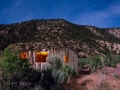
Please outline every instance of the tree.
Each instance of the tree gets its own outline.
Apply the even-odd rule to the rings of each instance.
[[[24,87],[29,88],[31,86],[35,87],[34,86],[36,83],[37,85],[40,79],[40,73],[32,68],[30,68],[30,65],[27,59],[23,59],[19,57],[19,54],[17,50],[16,49],[13,53],[12,51],[9,46],[8,48],[7,48],[4,50],[2,58],[0,58],[0,71],[1,69],[0,75],[0,79],[2,87],[2,90],[5,90],[6,87],[9,87],[10,90],[12,89],[13,90],[22,90],[26,88]],[[22,83],[22,88],[21,86]]]

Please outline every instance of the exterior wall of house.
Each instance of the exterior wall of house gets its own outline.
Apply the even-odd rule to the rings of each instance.
[[[54,48],[50,49],[47,49],[48,54],[47,58],[48,58],[53,55],[57,55],[59,57],[63,60],[63,64],[69,64],[73,66],[74,66],[75,70],[75,71],[77,74],[78,76],[79,72],[78,59],[78,54],[72,50],[68,48]],[[26,53],[26,57],[29,61],[31,65],[32,63],[33,67],[33,68],[38,69],[42,69],[42,70],[47,67],[44,66],[48,64],[46,60],[46,62],[36,62],[37,51],[33,50],[31,50],[24,53]],[[69,62],[64,62],[65,57],[67,57],[68,61]],[[1,53],[0,58],[2,55]],[[44,49],[43,51],[45,51]]]
[[[29,59],[30,64],[34,65],[32,64],[34,64],[33,57],[33,52],[31,51],[26,52],[29,53],[27,55],[27,59]]]
[[[76,74],[78,75],[79,73],[78,58],[78,54],[72,50],[67,48],[64,48],[60,49],[53,49],[55,50],[50,52],[51,54],[49,55],[53,55],[53,54],[58,56],[59,57],[63,60],[63,64],[69,64],[73,66],[74,66]],[[68,63],[64,62],[64,59],[66,55],[68,59]]]
[[[75,52],[70,49],[69,50],[69,64],[73,66],[74,66],[76,72],[78,75],[79,71],[78,60],[78,55],[75,53],[77,52]]]
[[[48,58],[53,55],[57,55],[59,57],[63,60],[63,64],[69,64],[73,66],[74,66],[76,74],[78,75],[79,74],[78,59],[78,54],[72,50],[68,48],[55,48],[57,49],[54,48],[52,49],[47,49],[48,55],[48,57],[46,58]],[[36,62],[37,55],[37,51],[33,50],[35,51],[30,51],[26,52],[26,58],[29,59],[31,65],[32,63],[33,67],[33,68],[38,69],[42,69],[42,70],[47,67],[44,66],[47,65],[47,61],[45,62]],[[68,61],[69,62],[64,62],[65,56],[66,58]]]

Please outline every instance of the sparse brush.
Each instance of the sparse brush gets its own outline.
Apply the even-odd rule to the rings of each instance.
[[[118,74],[114,73],[113,72],[113,77],[119,79],[120,79],[120,76]]]
[[[48,63],[52,65],[51,66],[55,69],[59,69],[62,65],[63,61],[62,63],[62,59],[55,55],[54,55],[49,58],[48,59]]]
[[[120,56],[114,55],[108,55],[104,56],[97,55],[93,56],[90,58],[80,58],[78,62],[79,62],[79,65],[80,69],[83,69],[83,66],[87,64],[88,66],[89,64],[89,68],[90,67],[92,72],[97,71],[95,70],[101,69],[105,67],[111,67],[109,66],[114,67],[116,67],[117,63],[120,63]]]

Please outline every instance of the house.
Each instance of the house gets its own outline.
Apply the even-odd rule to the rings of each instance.
[[[47,58],[48,58],[53,55],[57,55],[59,57],[63,60],[63,64],[69,64],[73,66],[74,66],[75,70],[75,71],[78,75],[79,70],[78,63],[78,55],[74,50],[67,48],[53,48],[51,49],[43,49],[39,51],[35,50],[30,50],[25,52],[21,52],[20,54],[22,58],[30,59],[29,60],[30,64],[32,64],[34,68],[43,70],[45,67],[47,63]]]

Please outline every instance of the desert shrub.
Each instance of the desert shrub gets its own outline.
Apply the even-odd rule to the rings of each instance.
[[[85,64],[89,64],[89,58],[79,58],[78,63],[80,68],[82,69],[83,68]]]
[[[93,67],[97,69],[98,69],[102,68],[102,64],[101,59],[99,55],[95,55],[97,56],[92,56],[90,59],[90,65],[93,69]]]
[[[67,74],[71,76],[72,77],[76,75],[74,67],[70,65],[67,65],[67,69],[66,70]]]
[[[120,63],[120,56],[114,55],[107,55],[104,57],[104,61],[106,62],[104,62],[106,66],[116,67],[117,63]]]
[[[49,69],[45,70],[47,71],[41,71],[41,80],[39,81],[39,85],[45,90],[52,90],[52,89],[56,84],[56,83],[52,75],[52,71]]]
[[[75,70],[73,66],[69,65],[62,65],[60,68],[60,70],[66,73],[68,77],[69,76],[72,77],[76,76]]]
[[[62,63],[62,59],[55,55],[54,55],[49,58],[48,59],[48,63],[55,69],[59,69],[62,65],[63,61]]]
[[[83,65],[88,65],[89,67],[89,69],[90,67],[93,72],[94,70],[102,68],[102,64],[101,59],[99,55],[94,55],[96,56],[92,56],[91,58],[80,58],[78,62],[79,62],[79,66],[81,69],[85,66]]]
[[[1,88],[4,89],[5,87],[9,87],[9,89],[13,90],[13,88],[17,90],[21,88],[20,83],[24,82],[25,83],[27,84],[24,86],[24,84],[22,90],[25,87],[29,87],[32,86],[30,85],[35,86],[36,83],[37,85],[40,79],[40,73],[32,68],[30,68],[30,65],[27,59],[26,60],[19,57],[18,56],[18,51],[14,51],[13,53],[9,47],[4,50],[2,58],[0,58],[0,83],[1,83],[3,87]],[[9,83],[9,84],[6,83],[10,82]],[[14,81],[14,85],[13,83]]]
[[[87,65],[86,64],[90,66],[88,67],[90,67],[92,71],[96,71],[95,70],[103,68],[103,66],[107,66],[116,67],[117,63],[120,63],[120,56],[114,55],[105,55],[107,56],[94,55],[94,56],[89,57],[91,58],[79,58],[78,64],[79,62],[79,66],[81,69],[85,66],[83,65]]]
[[[44,71],[44,78],[43,76],[40,82],[40,86],[41,84],[43,86],[45,90],[48,90],[47,86],[48,88],[49,86],[49,90],[54,90],[52,89],[57,90],[63,90],[63,84],[65,84],[68,80],[69,79],[73,76],[75,75],[75,71],[73,66],[69,65],[63,65],[63,61],[62,63],[63,60],[57,56],[54,55],[49,58],[48,59],[48,63],[49,63],[48,67],[46,71]],[[44,86],[43,84],[44,82]]]
[[[120,79],[120,75],[119,75],[115,73],[113,73],[113,77],[119,79]]]

